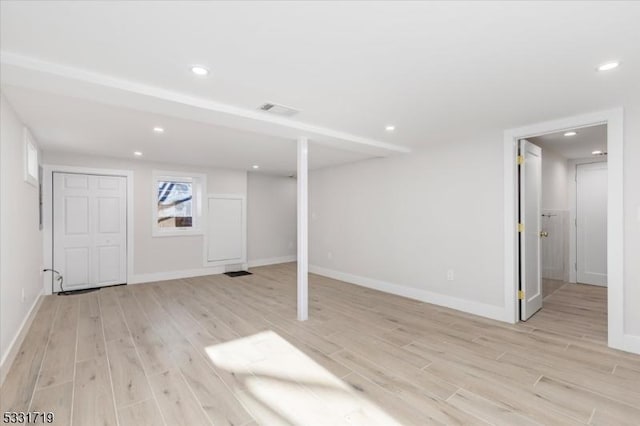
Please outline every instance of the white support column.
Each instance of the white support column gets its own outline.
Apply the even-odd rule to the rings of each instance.
[[[303,321],[308,319],[308,139],[305,137],[299,137],[297,143],[297,319]]]

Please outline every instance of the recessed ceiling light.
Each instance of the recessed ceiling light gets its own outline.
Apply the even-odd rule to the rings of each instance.
[[[153,130],[156,133],[164,133],[164,128],[160,127],[154,127]]]
[[[252,168],[255,169],[259,169],[259,165],[253,165]]]
[[[395,130],[395,126],[393,125],[387,125],[386,127],[385,125],[385,130],[391,132]]]
[[[209,70],[206,68],[202,66],[192,66],[191,69],[191,71],[195,74],[199,76],[205,76],[209,74]]]
[[[143,155],[143,153],[139,151],[134,151],[133,155],[134,154],[135,156],[139,156],[138,157]]]
[[[606,71],[614,69],[618,67],[619,66],[619,62],[615,61],[611,61],[613,62],[608,62],[601,65],[596,69],[599,71]]]
[[[566,137],[569,137],[577,135],[577,132],[573,131],[571,131],[564,133],[565,138]]]

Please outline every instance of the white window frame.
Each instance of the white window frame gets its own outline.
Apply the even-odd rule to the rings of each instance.
[[[152,175],[151,201],[152,211],[152,237],[159,237],[195,236],[204,234],[203,229],[203,203],[206,192],[206,184],[207,178],[205,174],[184,172],[153,170]],[[193,205],[193,212],[192,227],[188,228],[167,228],[158,226],[157,222],[158,218],[157,204],[158,190],[158,181],[171,181],[192,183]]]
[[[24,181],[38,188],[39,177],[38,174],[39,163],[38,154],[38,149],[31,134],[25,126],[23,132],[24,156]],[[35,169],[32,169],[31,165],[35,165]]]

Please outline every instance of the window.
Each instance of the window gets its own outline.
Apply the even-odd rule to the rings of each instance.
[[[39,178],[38,173],[38,150],[28,129],[25,127],[23,132],[24,146],[24,180],[30,184],[37,187]]]
[[[193,186],[191,182],[185,182],[161,180],[157,182],[158,186],[157,219],[157,226],[169,228],[189,228],[193,226]]]
[[[155,171],[153,182],[153,236],[201,235],[202,196],[205,179],[203,175],[186,174],[173,172],[161,172]]]

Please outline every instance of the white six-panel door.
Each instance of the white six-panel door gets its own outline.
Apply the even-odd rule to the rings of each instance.
[[[62,273],[64,291],[126,283],[127,278],[126,215],[126,177],[62,173],[54,173],[53,180],[53,257],[54,269]],[[54,291],[60,291],[59,285]]]
[[[577,166],[576,175],[576,216],[577,238],[576,250],[577,282],[587,284],[606,286],[607,282],[607,162],[598,162],[600,163],[581,164]]]

